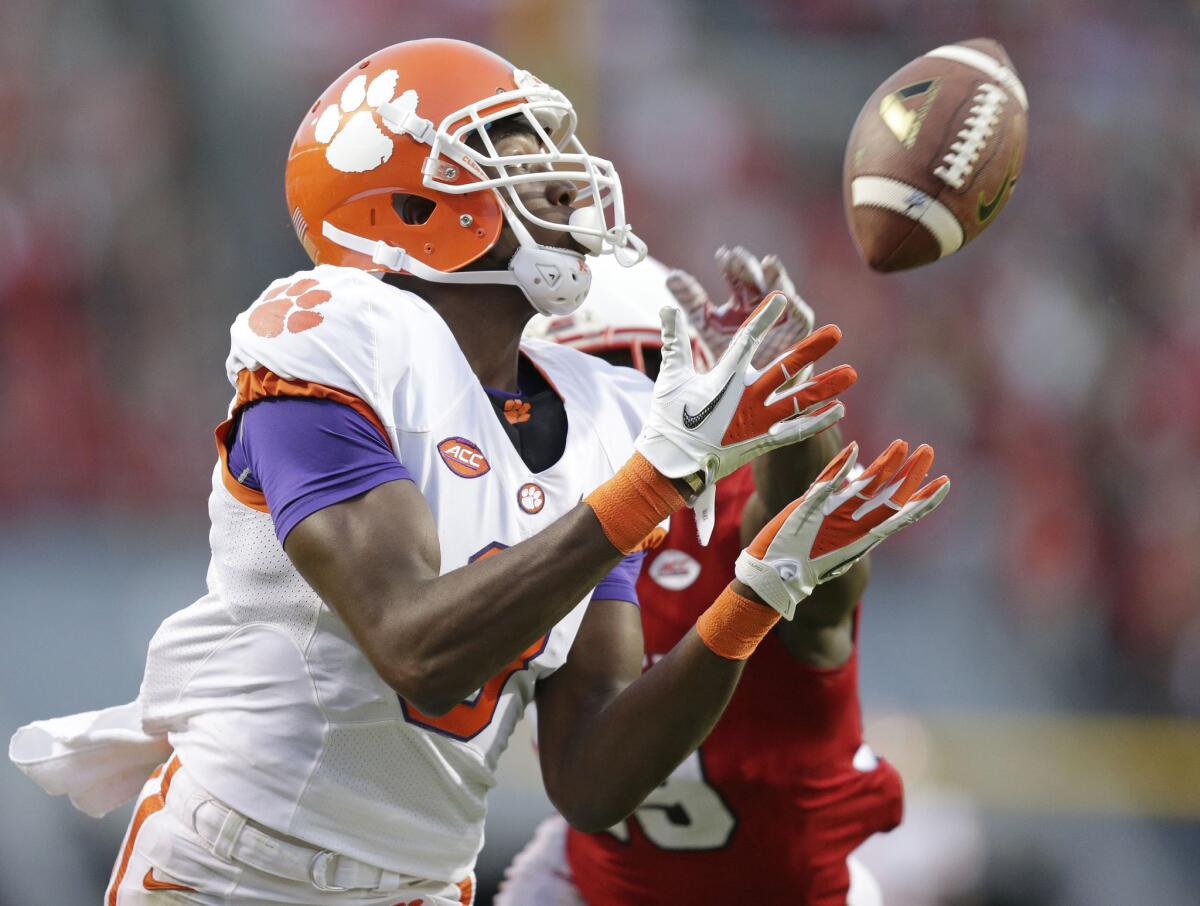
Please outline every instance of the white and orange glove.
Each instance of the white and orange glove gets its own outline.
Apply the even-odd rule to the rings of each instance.
[[[774,291],[782,292],[789,301],[783,316],[762,343],[756,358],[760,362],[769,361],[812,332],[815,320],[813,311],[798,294],[792,281],[777,257],[771,254],[760,259],[741,246],[719,248],[714,257],[731,294],[723,304],[714,304],[699,281],[687,272],[675,268],[667,275],[667,287],[687,314],[689,321],[715,355],[721,355],[727,348],[737,330],[767,293]]]
[[[851,442],[827,466],[802,497],[787,506],[763,528],[736,561],[735,575],[788,621],[793,618],[797,606],[819,584],[843,574],[865,554],[889,536],[924,517],[941,503],[949,491],[949,479],[943,475],[921,487],[934,459],[933,448],[922,444],[909,456],[907,443],[897,439],[869,467],[852,477],[857,454],[857,446]]]
[[[664,477],[687,480],[697,496],[692,502],[702,543],[706,543],[712,527],[715,482],[762,453],[812,437],[836,423],[844,414],[844,406],[833,398],[856,381],[856,371],[844,364],[807,379],[800,375],[841,340],[841,331],[835,326],[827,326],[791,347],[759,371],[750,362],[774,323],[789,304],[781,292],[769,294],[744,322],[711,372],[696,374],[682,312],[671,305],[661,310],[663,329],[662,363],[647,421],[635,443],[636,450]]]
[[[840,329],[828,325],[790,348],[759,371],[750,364],[764,337],[789,304],[782,293],[770,293],[740,326],[727,350],[710,372],[696,374],[682,311],[673,305],[662,308],[662,362],[647,420],[635,443],[635,453],[617,473],[585,498],[584,503],[593,509],[608,539],[623,553],[638,549],[657,524],[687,502],[674,483],[681,478],[690,488],[700,542],[706,545],[714,523],[715,482],[764,452],[809,438],[839,421],[845,408],[833,397],[853,384],[857,376],[853,368],[844,364],[810,378],[812,364],[840,341]]]

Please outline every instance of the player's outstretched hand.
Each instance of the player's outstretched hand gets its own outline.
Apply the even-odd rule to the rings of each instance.
[[[921,445],[909,456],[907,443],[897,439],[867,468],[851,479],[858,447],[851,442],[827,466],[802,497],[787,506],[764,527],[736,561],[735,576],[790,621],[796,607],[819,584],[844,574],[853,564],[884,539],[928,514],[942,502],[949,490],[950,479],[943,475],[921,487],[934,459],[933,448]]]
[[[700,376],[694,369],[682,311],[672,306],[662,308],[662,363],[649,416],[634,446],[659,473],[671,479],[686,478],[700,494],[693,503],[704,543],[711,526],[714,483],[764,452],[811,437],[836,423],[844,414],[844,406],[834,397],[855,383],[856,371],[844,364],[807,379],[800,374],[839,342],[842,332],[835,326],[826,326],[794,345],[760,371],[750,364],[754,354],[787,305],[785,295],[777,292],[769,294],[744,322],[712,370]]]
[[[697,330],[714,355],[719,356],[724,353],[738,328],[767,293],[777,291],[784,294],[788,302],[784,315],[763,342],[756,356],[758,362],[769,361],[812,332],[815,319],[813,311],[800,296],[786,270],[775,255],[768,255],[760,259],[740,245],[730,248],[722,246],[714,255],[729,291],[729,298],[721,305],[713,303],[699,281],[687,271],[675,269],[668,274],[667,287],[687,314],[691,325]]]

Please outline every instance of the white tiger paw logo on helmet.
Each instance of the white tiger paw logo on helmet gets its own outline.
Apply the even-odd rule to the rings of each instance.
[[[418,103],[417,91],[409,89],[394,97],[399,76],[395,69],[387,69],[368,83],[366,74],[357,75],[344,89],[338,103],[328,106],[316,121],[314,135],[317,141],[326,145],[325,155],[329,165],[342,172],[364,172],[374,169],[389,160],[394,148],[394,141],[380,126],[380,119],[376,116],[379,106],[390,101],[395,114],[402,120],[404,114],[415,110]],[[388,125],[389,132],[396,132]]]

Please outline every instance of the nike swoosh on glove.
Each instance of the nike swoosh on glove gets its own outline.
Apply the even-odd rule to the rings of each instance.
[[[852,442],[833,459],[802,497],[787,506],[764,527],[736,561],[735,575],[790,621],[798,604],[819,584],[843,574],[865,554],[889,536],[924,517],[941,503],[949,491],[950,480],[944,475],[920,488],[934,460],[934,450],[923,444],[909,457],[906,442],[897,439],[868,467],[851,480],[858,447]]]
[[[843,404],[832,398],[852,385],[858,376],[852,367],[843,364],[806,380],[800,374],[841,340],[840,329],[829,325],[797,343],[759,371],[750,364],[765,335],[788,305],[783,293],[770,293],[743,324],[713,369],[702,375],[695,373],[682,310],[671,306],[662,308],[662,364],[648,417],[634,447],[662,475],[675,479],[699,475],[699,494],[693,502],[701,542],[706,544],[712,528],[715,482],[762,453],[812,437],[836,423],[844,414]]]

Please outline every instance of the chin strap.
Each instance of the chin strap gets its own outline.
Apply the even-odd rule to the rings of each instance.
[[[444,272],[433,268],[414,258],[404,249],[391,245],[381,240],[375,241],[344,231],[325,220],[322,225],[323,236],[338,245],[369,257],[374,263],[393,271],[405,271],[423,280],[440,283],[520,285],[512,271],[470,271]]]
[[[582,255],[572,252],[522,242],[506,270],[445,272],[435,269],[414,258],[404,249],[350,233],[324,221],[322,225],[322,236],[340,246],[369,257],[372,262],[392,271],[405,271],[422,280],[443,284],[510,285],[518,287],[537,311],[548,316],[566,315],[575,311],[583,302],[590,286],[591,274]],[[517,231],[519,238],[529,237],[522,225]]]

